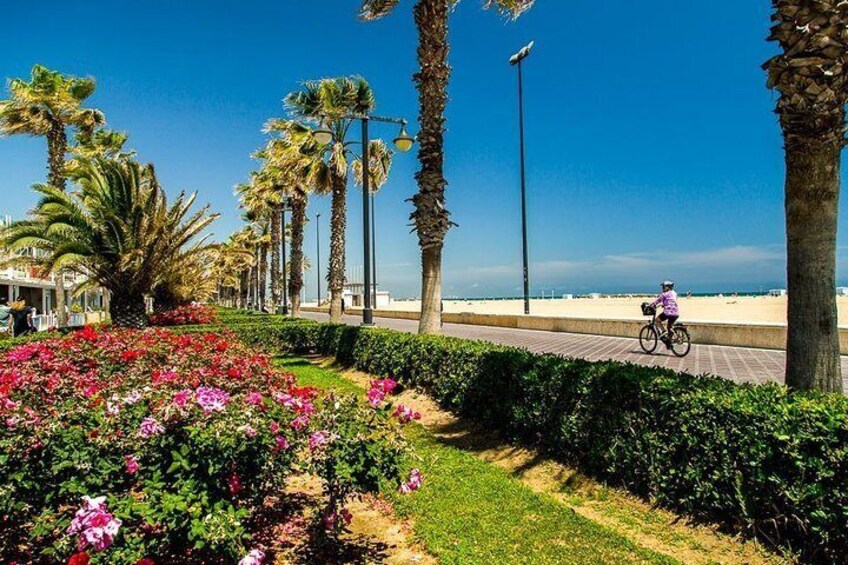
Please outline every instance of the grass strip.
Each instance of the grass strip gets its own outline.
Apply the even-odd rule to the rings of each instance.
[[[626,538],[578,515],[549,496],[535,493],[503,470],[459,449],[445,445],[418,424],[407,427],[406,436],[414,450],[416,459],[410,464],[420,468],[425,477],[425,486],[412,496],[391,495],[400,514],[414,517],[416,538],[443,564],[564,564],[677,563],[667,557],[639,547]],[[315,366],[302,358],[276,359],[277,365],[297,376],[299,385],[362,394],[363,390],[334,371]]]

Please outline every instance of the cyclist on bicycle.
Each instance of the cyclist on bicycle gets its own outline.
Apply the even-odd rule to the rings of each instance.
[[[658,318],[660,322],[667,322],[667,334],[661,338],[668,348],[672,342],[674,334],[673,329],[674,323],[679,319],[679,311],[677,302],[678,296],[674,289],[674,281],[666,280],[661,284],[662,292],[651,304],[653,306],[662,305],[663,310]]]

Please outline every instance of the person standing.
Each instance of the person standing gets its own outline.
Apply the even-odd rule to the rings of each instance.
[[[34,332],[32,307],[27,306],[25,298],[18,297],[13,305],[11,310],[14,321],[13,331],[15,337],[28,335]]]

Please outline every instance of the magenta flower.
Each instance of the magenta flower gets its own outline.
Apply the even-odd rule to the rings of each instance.
[[[203,409],[207,414],[212,412],[223,411],[229,402],[230,398],[229,394],[221,389],[209,387],[199,387],[196,391],[196,401]]]
[[[67,531],[69,535],[80,535],[78,542],[78,548],[80,552],[90,545],[96,551],[102,551],[111,546],[114,538],[117,534],[122,522],[109,513],[104,503],[105,496],[93,498],[83,496],[84,504],[76,513]]]
[[[126,472],[131,475],[136,474],[140,470],[140,466],[136,458],[132,455],[126,455],[124,457],[126,468]]]
[[[290,442],[283,436],[279,435],[275,437],[275,447],[277,451],[282,451],[287,450],[290,446]]]
[[[421,414],[415,411],[411,408],[404,405],[399,405],[396,409],[393,414],[402,424],[406,424],[412,420],[417,420],[421,418]]]
[[[373,408],[378,408],[383,401],[386,395],[384,391],[380,388],[375,388],[370,389],[367,394],[369,405]]]
[[[271,433],[275,434],[279,431],[280,427],[280,426],[277,422],[273,421],[272,421],[269,426]]]
[[[163,426],[155,419],[151,417],[147,417],[141,422],[140,429],[140,433],[144,438],[148,438],[159,434],[165,431]]]
[[[263,401],[262,393],[257,392],[251,392],[246,395],[245,399],[245,403],[249,405],[261,405]]]
[[[258,432],[254,427],[249,424],[245,424],[238,429],[243,432],[244,432],[247,437],[252,438],[256,436]]]
[[[260,565],[264,562],[265,556],[264,552],[258,549],[253,549],[244,557],[238,562],[238,565]]]
[[[171,403],[179,408],[185,408],[188,404],[191,399],[193,392],[189,389],[185,389],[175,393],[175,394]]]
[[[343,508],[338,512],[329,512],[322,517],[326,531],[330,531],[336,528],[337,525],[345,526],[351,522],[353,517],[349,510],[347,508]]]
[[[305,428],[309,425],[310,420],[308,416],[304,415],[300,415],[295,418],[291,421],[290,425],[294,430],[299,431]]]
[[[399,492],[403,494],[408,494],[418,489],[422,486],[423,482],[423,476],[419,469],[413,469],[411,472],[409,481],[406,482],[400,485]]]
[[[311,451],[315,451],[324,447],[331,441],[330,433],[324,430],[314,432],[314,433],[310,435],[309,440],[309,447]]]

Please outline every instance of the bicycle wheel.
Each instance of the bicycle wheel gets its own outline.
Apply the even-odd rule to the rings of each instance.
[[[689,352],[691,348],[691,340],[687,329],[683,327],[674,327],[674,338],[672,341],[671,348],[675,356],[680,357],[685,357]]]
[[[655,328],[650,324],[645,326],[640,330],[639,341],[640,345],[644,352],[651,355],[656,349],[658,344],[658,336]]]

